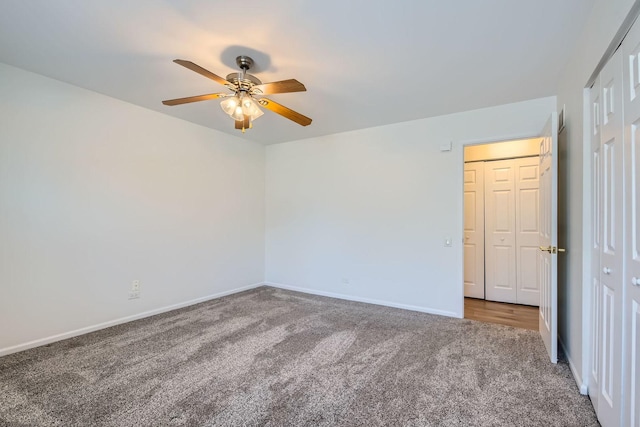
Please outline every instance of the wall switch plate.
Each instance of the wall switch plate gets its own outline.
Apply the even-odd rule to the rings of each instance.
[[[131,286],[131,290],[134,291],[139,291],[140,289],[140,281],[138,280],[133,280]]]

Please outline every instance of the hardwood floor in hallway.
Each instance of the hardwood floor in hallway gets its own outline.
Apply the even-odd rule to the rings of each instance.
[[[489,301],[472,298],[465,298],[464,305],[464,318],[485,322],[505,325],[532,330],[538,330],[538,307]]]

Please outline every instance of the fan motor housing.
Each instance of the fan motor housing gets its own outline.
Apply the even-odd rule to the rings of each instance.
[[[262,84],[262,82],[256,77],[250,74],[245,73],[243,80],[242,77],[242,73],[231,73],[226,76],[226,80],[236,85],[243,86],[247,86],[249,87]]]

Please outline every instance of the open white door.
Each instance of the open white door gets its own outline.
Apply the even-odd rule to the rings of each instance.
[[[538,264],[539,273],[538,277],[540,293],[539,318],[539,330],[550,357],[552,363],[557,363],[557,251],[557,188],[558,166],[557,158],[558,148],[558,140],[557,136],[558,120],[557,113],[553,112],[542,133],[540,144],[540,166],[539,171],[540,201],[539,205],[540,213],[540,222]]]

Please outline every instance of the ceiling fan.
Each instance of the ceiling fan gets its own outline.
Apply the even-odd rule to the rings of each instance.
[[[311,125],[312,119],[262,96],[265,95],[306,91],[305,85],[294,79],[290,79],[268,83],[263,83],[256,77],[246,72],[252,68],[254,61],[249,56],[238,56],[235,60],[241,71],[237,73],[230,73],[225,79],[189,61],[178,59],[172,61],[202,75],[230,89],[234,93],[214,93],[161,101],[165,105],[171,106],[208,100],[222,98],[221,106],[224,111],[235,120],[235,128],[244,131],[252,126],[253,121],[265,113],[259,108],[261,106],[303,126]]]

